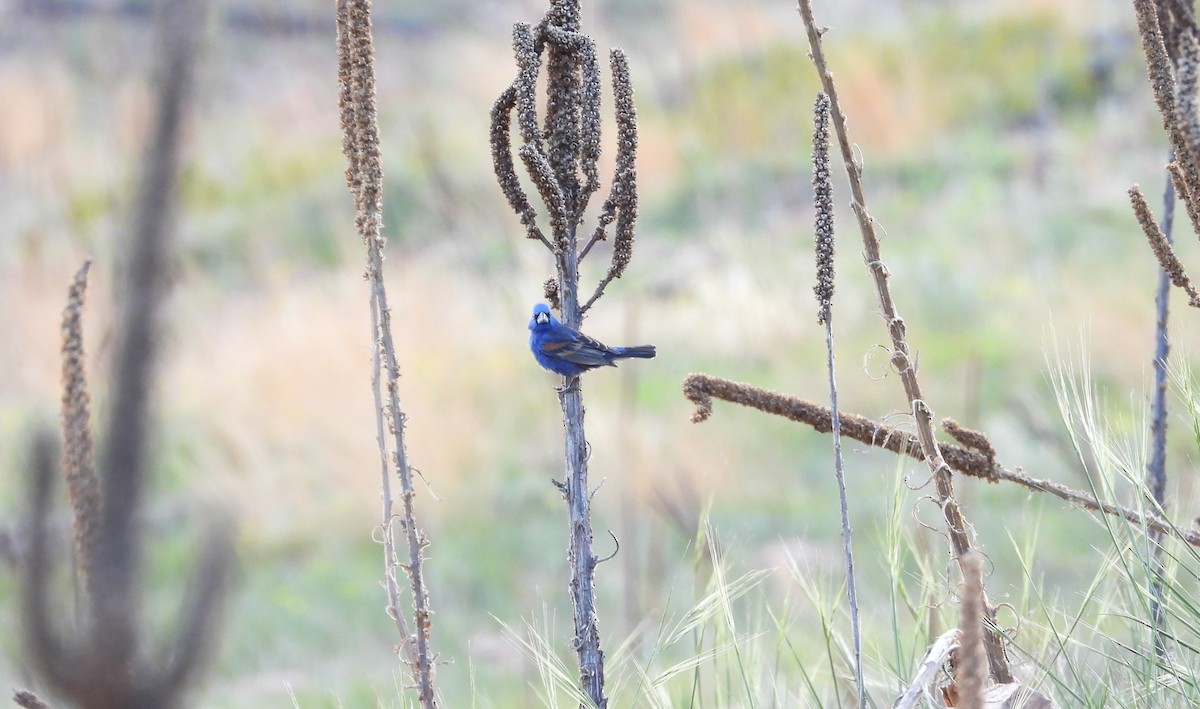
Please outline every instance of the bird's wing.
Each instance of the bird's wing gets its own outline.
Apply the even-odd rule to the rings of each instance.
[[[589,367],[603,366],[611,363],[608,357],[611,353],[610,349],[595,339],[564,327],[547,333],[540,345],[542,352],[550,356],[582,366]]]

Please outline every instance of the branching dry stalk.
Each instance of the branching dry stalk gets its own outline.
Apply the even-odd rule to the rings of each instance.
[[[356,228],[367,250],[366,279],[369,283],[372,335],[372,383],[380,457],[385,586],[388,604],[387,611],[396,624],[421,706],[426,709],[437,707],[433,674],[434,656],[430,648],[431,615],[428,590],[423,571],[423,551],[429,542],[416,523],[414,503],[415,490],[404,437],[405,417],[400,405],[398,388],[399,370],[391,327],[391,314],[383,275],[382,194],[382,169],[375,95],[375,68],[369,0],[337,0],[337,41],[339,65],[340,108],[344,153],[349,164],[345,175],[356,206]],[[395,549],[393,500],[390,479],[393,464],[401,487],[401,514],[398,519],[407,541],[408,563],[401,566]],[[408,573],[412,594],[414,629],[410,631],[400,600],[395,568],[402,567]],[[382,379],[386,375],[386,403]]]
[[[233,557],[230,524],[215,520],[204,543],[200,560],[186,586],[188,592],[170,648],[149,651],[141,639],[140,577],[142,549],[137,521],[148,470],[151,384],[158,355],[159,303],[163,300],[185,105],[193,83],[198,28],[204,25],[201,4],[188,0],[173,0],[160,9],[156,52],[155,113],[136,205],[126,286],[116,340],[112,402],[99,478],[99,489],[82,493],[87,505],[100,503],[96,525],[87,524],[85,564],[88,570],[88,616],[80,621],[80,638],[65,638],[51,609],[53,560],[47,532],[55,481],[56,444],[49,434],[41,434],[33,442],[30,469],[30,550],[22,587],[24,646],[33,668],[56,693],[82,709],[174,706],[205,663],[212,646]],[[67,452],[65,466],[69,480],[90,464],[90,437],[80,433],[88,428],[86,383],[82,376],[82,346],[77,319],[82,302],[82,271],[72,288],[67,314],[64,371],[64,411]],[[20,692],[15,700],[37,707],[34,696]]]
[[[513,46],[518,76],[500,95],[492,108],[490,137],[493,165],[499,186],[531,239],[539,241],[554,255],[555,275],[544,284],[545,297],[561,314],[564,325],[578,329],[586,312],[602,297],[610,283],[621,276],[631,260],[638,206],[635,161],[637,142],[637,125],[628,62],[620,48],[609,50],[617,128],[615,169],[609,193],[587,241],[580,249],[579,230],[588,201],[599,188],[601,81],[594,42],[581,31],[579,0],[556,0],[538,25],[518,23],[513,28]],[[558,484],[567,502],[570,534],[568,561],[571,568],[571,593],[574,612],[574,648],[578,656],[581,687],[592,703],[605,708],[604,665],[595,606],[594,577],[597,560],[593,553],[583,401],[579,377],[570,377],[559,390],[565,433],[566,481]],[[579,267],[598,242],[607,240],[608,227],[614,226],[613,251],[608,269],[586,301],[580,304]],[[538,217],[515,172],[514,150],[541,198],[549,228],[549,237],[538,227]],[[545,69],[546,96],[543,120],[539,121],[538,76]],[[518,135],[515,142],[512,127],[515,120]]]
[[[931,471],[935,483],[937,500],[943,512],[955,559],[959,560],[973,548],[971,533],[954,493],[951,469],[943,458],[931,424],[933,414],[922,393],[907,339],[905,322],[898,314],[888,281],[889,272],[882,259],[874,221],[868,210],[862,178],[861,167],[855,159],[832,75],[828,70],[821,43],[822,30],[818,29],[812,13],[811,0],[799,0],[799,10],[806,28],[811,57],[825,92],[829,96],[832,119],[852,193],[851,206],[857,218],[863,240],[866,265],[872,275],[891,342],[891,362],[903,384],[925,460]],[[994,609],[989,605],[986,613],[988,617],[987,644],[991,674],[999,682],[1011,682],[1012,677],[1001,639],[994,627]]]
[[[940,449],[946,463],[953,471],[990,482],[1012,482],[1033,491],[1046,493],[1085,509],[1123,518],[1134,526],[1177,538],[1193,546],[1200,547],[1200,532],[1180,529],[1170,522],[1152,515],[1143,515],[1129,508],[1098,500],[1094,495],[1048,480],[1031,477],[1017,469],[1007,469],[995,462],[994,455],[968,448],[942,443]],[[712,415],[712,399],[716,398],[808,425],[821,434],[832,431],[832,415],[828,408],[809,401],[743,383],[696,373],[684,379],[683,393],[695,406],[691,420],[697,423],[707,420]],[[915,435],[861,416],[843,411],[839,415],[842,436],[925,462],[919,438]]]

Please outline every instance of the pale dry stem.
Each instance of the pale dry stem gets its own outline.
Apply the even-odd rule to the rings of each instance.
[[[1018,469],[1007,469],[975,450],[943,443],[940,449],[948,466],[956,472],[991,482],[1008,481],[1034,491],[1046,493],[1082,508],[1122,518],[1134,525],[1177,538],[1193,546],[1200,547],[1200,532],[1184,530],[1154,515],[1143,515],[1129,508],[1098,500],[1094,495],[1048,480],[1031,477]],[[816,432],[829,433],[832,429],[832,415],[829,408],[806,400],[742,383],[695,372],[684,379],[683,394],[696,406],[690,419],[696,424],[711,417],[713,397],[811,426]],[[921,461],[925,460],[922,447],[916,435],[856,414],[839,411],[841,432],[845,437]]]
[[[985,609],[981,557],[977,551],[972,551],[962,562],[963,579],[961,599],[960,645],[955,655],[955,681],[959,702],[957,706],[963,709],[984,709],[983,694],[987,676],[986,656],[981,630],[983,626]]]
[[[932,412],[923,395],[906,335],[906,327],[896,308],[888,281],[888,271],[882,260],[874,219],[869,214],[862,177],[861,167],[855,159],[835,85],[824,56],[821,40],[822,30],[818,29],[812,13],[811,0],[799,0],[799,8],[807,33],[811,58],[830,102],[831,115],[852,193],[851,207],[857,218],[864,245],[864,259],[873,278],[881,309],[891,341],[891,361],[903,384],[925,460],[934,478],[937,500],[943,512],[952,547],[953,556],[959,560],[974,547],[970,529],[954,493],[951,470],[942,457],[932,424]],[[988,653],[992,675],[1000,682],[1010,682],[1012,675],[1000,636],[989,630]]]
[[[399,370],[391,327],[391,313],[383,277],[382,194],[382,169],[375,95],[375,65],[369,0],[337,0],[337,38],[343,147],[348,162],[347,181],[356,203],[356,228],[367,249],[366,277],[369,282],[373,349],[372,387],[376,409],[376,430],[380,453],[385,576],[389,615],[396,621],[422,708],[433,709],[437,706],[433,675],[434,657],[429,645],[431,620],[428,588],[424,576],[423,551],[429,542],[416,524],[413,476],[408,460],[404,430],[405,416],[400,405],[398,387]],[[393,465],[401,486],[401,527],[407,539],[408,563],[401,566],[395,549],[390,475]],[[399,566],[407,572],[412,593],[414,629],[410,631],[401,608],[395,570]],[[497,111],[508,114],[502,101]],[[388,438],[392,443],[392,454],[388,454]]]
[[[601,210],[600,223],[589,242],[579,251],[578,232],[585,206],[599,185],[598,166],[600,151],[600,81],[594,42],[581,32],[579,0],[556,0],[538,25],[519,23],[513,29],[513,48],[518,74],[496,102],[492,114],[491,144],[497,181],[530,236],[546,243],[554,255],[556,274],[542,285],[546,298],[561,314],[565,326],[579,328],[584,312],[599,298],[608,282],[619,276],[629,261],[637,206],[633,154],[636,147],[636,127],[627,64],[618,49],[612,52],[614,91],[617,108],[618,155],[611,195]],[[574,649],[578,657],[581,687],[592,703],[604,708],[604,654],[601,647],[595,603],[595,568],[598,560],[592,552],[592,535],[583,401],[578,377],[566,379],[559,391],[565,434],[566,480],[556,484],[567,502],[570,533],[567,556],[571,571],[570,590],[574,615]],[[617,237],[610,271],[590,299],[580,307],[578,266],[612,221],[617,221]],[[515,148],[549,216],[549,239],[536,230],[536,214],[521,188],[511,156],[513,135],[510,127],[514,114],[521,143]],[[545,53],[546,112],[539,128],[537,87]]]

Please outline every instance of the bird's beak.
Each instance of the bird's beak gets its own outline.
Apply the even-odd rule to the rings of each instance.
[[[546,324],[549,320],[549,315],[545,313],[538,313],[536,317],[535,316],[535,321],[539,324]]]

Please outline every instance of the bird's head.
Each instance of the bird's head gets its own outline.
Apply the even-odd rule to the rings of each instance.
[[[542,325],[553,324],[555,320],[548,306],[542,302],[534,306],[532,317],[528,326],[531,330],[538,326]]]

